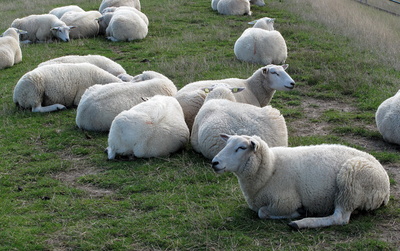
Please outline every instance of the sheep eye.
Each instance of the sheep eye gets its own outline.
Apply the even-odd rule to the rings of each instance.
[[[271,72],[271,74],[276,74],[278,76],[280,75],[276,72]]]
[[[238,147],[235,152],[238,152],[239,149],[244,150],[248,149],[246,148],[248,147],[240,146],[242,147]]]

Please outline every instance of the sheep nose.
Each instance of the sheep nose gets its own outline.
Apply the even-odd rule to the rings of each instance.
[[[215,170],[217,170],[217,167],[219,163],[218,161],[213,161],[212,164],[212,168]]]
[[[294,87],[295,86],[295,82],[290,83],[291,86]]]

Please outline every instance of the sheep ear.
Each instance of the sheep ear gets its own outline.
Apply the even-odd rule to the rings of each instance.
[[[69,29],[73,29],[77,27],[75,26],[69,26],[68,25]]]
[[[283,69],[286,70],[289,66],[289,64],[286,64],[282,65]]]
[[[275,18],[271,18],[267,21],[270,22],[274,23],[275,22]]]
[[[244,87],[237,87],[235,88],[231,88],[232,93],[237,93],[242,91],[246,88]]]
[[[259,20],[254,20],[250,22],[247,23],[250,24],[254,24]]]
[[[265,75],[269,72],[269,68],[265,67],[262,69],[262,73]]]
[[[251,140],[250,144],[251,142],[251,147],[252,147],[254,152],[256,152],[258,148],[258,143],[256,141],[252,140]]]
[[[221,133],[220,136],[225,142],[228,141],[228,140],[231,136],[227,134]]]

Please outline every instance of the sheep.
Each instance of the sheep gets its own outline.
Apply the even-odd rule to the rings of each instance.
[[[219,0],[217,4],[217,9],[218,13],[225,15],[249,15],[249,17],[252,13],[250,10],[250,4],[249,0]]]
[[[99,24],[100,28],[99,34],[106,34],[106,30],[115,12],[121,10],[128,10],[132,11],[137,14],[142,19],[148,27],[149,23],[148,17],[145,14],[133,7],[122,6],[120,7],[108,7],[104,9],[101,17],[97,19]]]
[[[375,117],[376,123],[378,130],[383,137],[384,140],[388,142],[400,145],[400,89],[394,96],[387,99],[380,104],[376,112]]]
[[[157,95],[174,96],[177,91],[176,87],[173,82],[163,75],[157,72],[151,71],[144,71],[143,73],[133,77],[132,83],[112,83],[105,85],[95,85],[91,87],[84,93],[77,109],[76,122],[77,126],[83,130],[96,131],[109,131],[113,119],[122,111],[127,110],[140,103],[143,102],[142,97],[151,97]]]
[[[219,84],[214,87],[206,88],[207,91],[211,91],[207,96],[195,119],[192,130],[191,137],[191,144],[194,150],[201,153],[205,158],[212,159],[224,146],[223,141],[220,140],[219,133],[236,134],[254,134],[260,136],[263,140],[267,141],[270,146],[288,146],[288,136],[286,124],[284,118],[277,109],[267,106],[261,108],[253,105],[240,103],[235,102],[235,98],[233,94],[244,89],[238,88],[230,88],[229,86]]]
[[[102,13],[105,8],[110,7],[115,7],[126,6],[133,7],[139,10],[141,10],[141,5],[139,0],[103,0],[99,8],[99,12],[101,12]]]
[[[99,34],[99,22],[96,20],[102,16],[100,12],[96,11],[79,12],[75,12],[71,11],[64,14],[60,19],[60,20],[64,22],[68,25],[76,27],[75,29],[71,30],[69,36],[73,39],[85,38],[94,37]]]
[[[262,18],[264,19],[257,20],[253,27],[246,29],[234,44],[234,54],[238,60],[265,65],[270,64],[284,64],[287,58],[287,48],[285,40],[279,31],[273,30],[273,19],[267,18]]]
[[[183,148],[189,140],[189,130],[185,122],[182,109],[176,99],[170,96],[165,96],[157,95],[144,102],[140,103],[129,110],[119,113],[112,122],[108,138],[108,145],[107,149],[108,159],[114,159],[117,154],[122,155],[129,155],[134,157],[143,158],[159,157],[166,156]]]
[[[259,68],[252,76],[247,79],[241,79],[235,78],[216,80],[207,80],[190,83],[180,89],[176,95],[176,97],[183,109],[185,116],[185,120],[188,125],[189,129],[191,129],[196,115],[203,103],[205,98],[205,93],[200,88],[206,88],[217,83],[226,83],[233,87],[244,87],[245,90],[235,95],[237,102],[246,103],[261,107],[268,105],[276,90],[292,90],[295,85],[294,81],[285,71],[288,66],[287,64],[282,66],[274,65],[269,65]]]
[[[86,88],[95,84],[103,84],[122,81],[115,76],[90,63],[66,64],[54,64],[41,66],[23,75],[19,80],[14,89],[13,100],[19,107],[27,109],[31,108],[33,112],[49,112],[66,109],[68,107],[77,106]]]
[[[264,0],[250,0],[250,4],[253,4],[259,6],[265,6],[265,4]],[[218,2],[221,0],[212,0],[211,3],[211,5],[212,9],[216,11],[217,9]]]
[[[21,40],[25,43],[31,43],[49,41],[55,38],[59,39],[67,43],[70,40],[69,35],[70,30],[76,27],[72,26],[68,26],[62,21],[54,15],[50,14],[43,14],[41,15],[32,15],[25,17],[16,19],[12,22],[11,27],[27,31],[27,34],[21,35]]]
[[[67,55],[69,56],[64,56],[56,58],[43,62],[38,65],[38,67],[40,67],[44,65],[64,63],[85,63],[85,62],[93,64],[110,73],[114,75],[114,76],[118,76],[122,74],[126,74],[125,70],[121,65],[114,61],[104,56],[98,55],[83,55],[85,56],[77,55]]]
[[[257,136],[237,135],[233,136],[222,134],[222,139],[226,141],[226,146],[212,159],[212,167],[216,173],[232,172],[237,176],[241,189],[250,209],[258,213],[260,219],[293,219],[303,216],[312,216],[292,221],[288,225],[296,229],[325,227],[333,225],[343,225],[349,223],[351,213],[355,210],[373,210],[388,203],[390,194],[390,187],[389,178],[384,168],[372,155],[343,145],[327,144],[310,146],[288,147],[269,147],[267,143]]]
[[[82,8],[76,5],[67,5],[69,6],[64,6],[55,8],[50,11],[49,14],[52,14],[56,16],[60,19],[66,13],[71,11],[76,12],[85,12]]]
[[[0,37],[0,69],[2,69],[10,67],[22,61],[22,52],[20,46],[19,40],[20,34],[24,34],[27,32],[13,28],[8,28],[2,35],[2,37]]]
[[[143,19],[139,15],[132,11],[128,10],[119,10],[114,13],[106,29],[106,35],[108,39],[114,42],[121,41],[129,41],[143,39],[147,36],[148,32],[148,27]]]

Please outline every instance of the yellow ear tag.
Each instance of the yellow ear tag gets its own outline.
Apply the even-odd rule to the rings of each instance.
[[[235,93],[239,92],[238,91],[238,88],[232,88],[232,92]]]
[[[203,89],[205,93],[209,93],[210,92],[209,88],[205,88]]]

